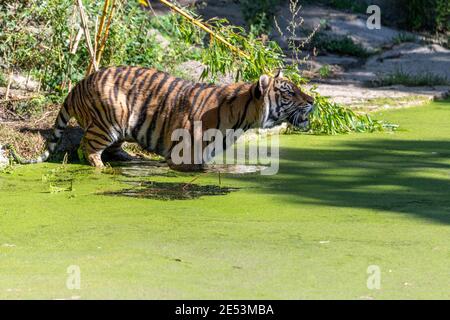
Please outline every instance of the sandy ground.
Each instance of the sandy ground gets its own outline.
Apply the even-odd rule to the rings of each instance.
[[[280,173],[272,176],[253,174],[230,175],[204,174],[192,183],[194,176],[167,172],[158,167],[130,174],[129,170],[97,172],[86,166],[55,163],[14,167],[8,174],[0,173],[0,255],[0,299],[353,299],[448,299],[450,202],[450,182],[448,173],[450,149],[449,103],[434,103],[429,106],[384,112],[383,119],[400,125],[402,130],[395,133],[342,135],[338,136],[286,135],[280,138]],[[231,193],[184,200],[162,201],[149,196],[156,194],[189,196],[198,189],[215,193],[219,187],[236,190]],[[81,273],[81,290],[71,290],[66,286],[69,266],[79,266]],[[381,271],[381,290],[367,285],[369,266],[378,266]]]

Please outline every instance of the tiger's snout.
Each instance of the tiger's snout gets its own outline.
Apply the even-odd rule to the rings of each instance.
[[[290,116],[289,121],[292,125],[300,129],[306,129],[309,127],[310,121],[310,114],[314,111],[314,107],[313,103],[310,103],[303,107],[300,107],[297,112],[296,112]]]

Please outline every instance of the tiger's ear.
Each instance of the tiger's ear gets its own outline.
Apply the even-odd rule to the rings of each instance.
[[[282,69],[277,69],[275,72],[275,76],[273,77],[278,78],[283,78],[284,75]]]
[[[269,76],[265,75],[262,75],[259,80],[259,85],[258,87],[261,94],[261,95],[265,95],[268,89],[270,84],[270,80]]]

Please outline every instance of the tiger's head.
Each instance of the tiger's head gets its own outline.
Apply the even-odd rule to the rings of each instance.
[[[258,83],[260,92],[264,99],[264,110],[262,115],[261,124],[262,128],[270,128],[287,121],[296,127],[304,129],[309,126],[309,115],[313,109],[314,99],[310,96],[301,91],[301,89],[284,77],[281,71],[277,71],[279,72],[272,78],[266,75],[261,76]]]

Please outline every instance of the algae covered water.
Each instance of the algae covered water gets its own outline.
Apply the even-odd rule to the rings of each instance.
[[[337,136],[290,135],[281,137],[280,172],[274,176],[221,174],[220,182],[217,171],[201,175],[175,173],[164,167],[137,163],[131,167],[117,166],[102,173],[84,165],[48,163],[4,169],[0,176],[0,298],[88,299],[92,298],[251,299],[351,298],[356,299],[383,298],[449,298],[450,234],[450,102],[437,102],[426,106],[383,113],[382,118],[399,124],[401,129],[395,133],[357,134]],[[371,288],[367,283],[374,265],[381,275],[381,288]],[[79,286],[70,286],[73,269],[79,274]]]

